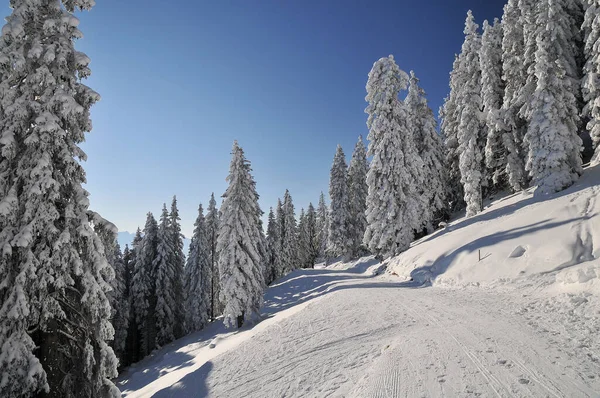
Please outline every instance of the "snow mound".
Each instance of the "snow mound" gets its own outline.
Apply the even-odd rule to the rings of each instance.
[[[573,284],[586,284],[579,289],[591,289],[600,294],[597,281],[600,274],[600,203],[597,199],[600,193],[600,166],[587,168],[581,179],[570,188],[553,195],[532,195],[529,190],[503,197],[490,203],[482,213],[469,218],[463,217],[455,220],[442,229],[413,243],[410,249],[389,261],[388,272],[424,283],[451,286],[484,286],[529,281],[534,277],[573,289]]]

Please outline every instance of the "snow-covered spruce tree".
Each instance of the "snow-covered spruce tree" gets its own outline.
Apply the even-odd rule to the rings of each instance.
[[[154,261],[157,255],[158,237],[158,225],[153,215],[149,211],[144,229],[144,234],[139,246],[135,247],[136,253],[136,260],[132,282],[132,295],[133,307],[138,333],[138,348],[137,352],[138,358],[142,358],[149,354],[155,347],[156,335],[156,295],[155,282],[156,274],[154,266]]]
[[[113,290],[110,292],[111,306],[113,310],[111,323],[112,322],[115,332],[112,346],[121,366],[125,365],[129,362],[127,356],[126,345],[130,314],[130,299],[127,287],[127,271],[119,245],[116,241],[112,248],[113,254],[109,257],[115,272],[115,277],[111,285]]]
[[[369,190],[367,201],[367,227],[363,242],[372,252],[384,257],[393,256],[408,248],[414,237],[414,232],[420,224],[418,203],[420,199],[417,185],[423,181],[423,164],[417,152],[408,122],[408,114],[405,104],[398,99],[399,92],[407,88],[408,76],[394,63],[394,59],[391,55],[375,62],[368,78],[366,100],[369,104],[365,111],[368,115],[369,141],[368,155],[372,157],[367,178]]]
[[[464,192],[464,198],[467,206],[466,211],[467,217],[475,215],[482,210],[482,191],[485,180],[483,158],[486,139],[484,127],[481,118],[482,101],[481,96],[481,68],[479,58],[481,39],[477,31],[478,27],[474,20],[473,14],[469,10],[465,24],[465,38],[460,55],[461,59],[458,75],[458,81],[461,87],[457,99],[460,110],[460,120],[458,128],[459,164]]]
[[[342,147],[338,144],[330,172],[329,194],[330,198],[330,219],[327,248],[326,250],[328,257],[332,258],[350,255],[350,239],[348,231],[349,210],[348,205],[347,165]]]
[[[128,273],[128,281],[127,286],[128,292],[130,312],[127,341],[127,358],[129,363],[134,363],[139,360],[140,344],[140,335],[136,320],[133,285],[138,254],[141,250],[143,237],[140,229],[138,226],[132,243],[132,247],[129,253],[125,252],[124,259]]]
[[[279,276],[279,265],[281,262],[280,256],[281,244],[280,236],[279,232],[280,230],[277,219],[275,216],[272,208],[270,208],[267,227],[267,254],[268,252],[266,263],[267,268],[266,277],[266,284],[268,285],[275,281]],[[281,205],[280,200],[279,203]]]
[[[219,213],[216,206],[216,201],[214,197],[214,193],[211,193],[211,197],[209,201],[209,205],[207,209],[206,220],[207,238],[208,240],[212,279],[210,296],[211,298],[209,310],[210,310],[210,319],[213,320],[222,313],[221,310],[223,306],[219,299],[220,295],[220,285],[219,270],[217,264],[218,260],[217,243],[219,224]]]
[[[305,217],[305,221],[303,229],[303,246],[306,251],[306,260],[305,267],[309,268],[313,268],[319,254],[319,245],[317,223],[317,214],[312,203],[309,204]]]
[[[282,213],[283,217],[280,223],[281,233],[281,264],[282,276],[294,270],[299,267],[298,260],[298,246],[297,227],[293,202],[289,190],[286,190],[282,207]]]
[[[447,174],[448,180],[448,195],[447,199],[450,205],[450,210],[455,211],[464,207],[464,194],[460,178],[458,142],[458,127],[460,120],[460,109],[457,103],[458,94],[461,88],[458,82],[458,75],[460,68],[460,58],[456,55],[450,75],[450,93],[445,99],[443,106],[439,109],[440,131],[444,141],[445,151],[445,163],[448,170]]]
[[[120,367],[128,361],[125,357],[125,348],[129,318],[129,298],[126,291],[125,272],[123,257],[117,240],[118,232],[118,228],[112,223],[102,217],[97,213],[92,211],[88,211],[88,216],[92,223],[94,230],[100,239],[104,248],[106,259],[109,264],[113,268],[115,276],[111,282],[111,286],[112,290],[107,293],[111,308],[111,316],[110,320],[114,330],[114,338],[110,344],[119,360]]]
[[[329,223],[329,211],[327,206],[325,202],[325,197],[323,192],[321,192],[317,211],[317,232],[318,248],[318,252],[317,259],[324,259],[328,239]]]
[[[89,10],[94,2],[81,0],[41,2],[17,0],[10,2],[12,12],[2,30],[0,42],[0,240],[2,248],[0,262],[0,395],[6,397],[43,395],[49,397],[89,397],[120,396],[110,379],[116,376],[117,359],[106,341],[113,339],[113,329],[109,321],[111,310],[107,295],[114,272],[106,260],[104,249],[88,218],[88,193],[82,188],[86,175],[80,162],[87,157],[79,146],[84,140],[84,134],[91,130],[90,107],[101,97],[80,81],[90,75],[89,58],[74,49],[74,40],[83,36],[77,27],[79,21],[73,15],[76,9]]]
[[[486,127],[485,163],[491,174],[492,182],[496,189],[504,189],[506,166],[506,149],[503,144],[502,139],[503,130],[499,126],[500,111],[504,94],[504,85],[502,79],[502,27],[498,19],[495,19],[493,25],[489,24],[487,20],[483,22],[483,32],[481,40],[480,62],[481,76],[481,94]]]
[[[539,194],[550,193],[559,191],[573,184],[582,172],[582,166],[580,154],[582,142],[577,133],[579,118],[575,86],[572,81],[577,74],[574,54],[570,47],[573,38],[565,1],[560,0],[549,0],[537,4],[537,21],[535,62],[536,88],[531,99],[527,114],[529,121],[529,125],[525,138],[528,149],[526,168],[532,178],[532,184],[537,185]]]
[[[210,256],[210,249],[208,232],[202,206],[199,204],[198,215],[194,225],[195,227],[191,241],[185,269],[186,313],[186,329],[188,333],[200,330],[205,327],[209,320],[211,284],[212,280]]]
[[[284,262],[282,253],[283,247],[283,240],[284,232],[285,218],[283,208],[283,203],[279,197],[278,199],[275,214],[275,218],[277,223],[279,240],[278,249],[279,249],[278,256],[280,261],[277,266],[277,278],[278,278],[284,275]]]
[[[583,113],[589,120],[587,128],[591,136],[595,151],[592,163],[600,163],[600,0],[586,0],[587,6],[583,28],[585,35],[585,56],[584,77],[582,87],[583,97],[585,104]]]
[[[184,304],[175,302],[175,266],[174,262],[175,256],[173,250],[173,239],[169,213],[165,204],[163,208],[158,229],[156,257],[154,259],[153,267],[155,271],[155,280],[156,308],[155,312],[156,326],[157,331],[156,336],[156,347],[161,347],[173,341],[175,337],[174,333],[175,323],[175,306]]]
[[[363,142],[362,136],[359,136],[348,169],[347,183],[348,187],[348,219],[347,224],[349,244],[349,256],[352,258],[357,258],[365,251],[362,242],[366,228],[366,200],[368,193],[368,188],[366,178],[368,170],[368,164],[366,154],[366,148]]]
[[[173,288],[173,296],[175,304],[174,310],[174,319],[173,332],[176,339],[181,337],[185,334],[184,321],[185,317],[184,310],[184,301],[183,281],[185,260],[185,256],[183,252],[183,236],[181,232],[180,220],[176,196],[172,199],[171,209],[169,216],[169,233],[171,237],[172,252],[173,276],[172,282]]]
[[[421,214],[422,225],[427,231],[432,232],[434,228],[439,222],[448,217],[447,193],[448,191],[446,173],[444,163],[445,159],[443,143],[441,138],[436,129],[437,124],[432,110],[428,105],[425,92],[419,85],[419,80],[411,70],[410,77],[409,90],[405,100],[409,115],[409,121],[417,150],[423,163],[424,179],[421,187],[423,208]]]
[[[263,301],[263,295],[265,287],[264,276],[264,255],[265,239],[263,234],[261,220],[262,212],[258,203],[259,196],[256,191],[254,178],[251,174],[250,162],[245,158],[243,150],[235,140],[233,147],[229,174],[227,178],[229,185],[223,196],[224,200],[222,205],[217,247],[219,255],[218,262],[221,281],[221,294],[225,303],[224,322],[227,327],[235,326],[241,327],[243,322],[250,320],[257,316]]]
[[[300,215],[298,219],[297,232],[297,241],[298,247],[297,254],[298,252],[297,261],[297,268],[305,268],[308,261],[308,255],[307,250],[308,248],[307,243],[308,243],[306,235],[305,237],[306,229],[306,217],[304,208],[301,208]]]
[[[527,185],[527,179],[525,171],[525,159],[523,143],[523,139],[526,129],[526,122],[519,112],[523,102],[521,94],[525,89],[527,76],[527,68],[525,61],[524,19],[519,4],[520,0],[509,0],[505,6],[501,24],[502,28],[502,77],[504,88],[504,92],[498,125],[501,129],[501,136],[502,144],[506,151],[506,167],[505,171],[510,187],[515,191],[519,191]]]

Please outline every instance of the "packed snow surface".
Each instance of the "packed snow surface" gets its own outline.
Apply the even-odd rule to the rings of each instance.
[[[381,264],[370,256],[353,262],[295,271],[273,284],[266,292],[262,321],[238,331],[225,330],[220,322],[168,345],[125,371],[117,383],[126,397],[438,397],[600,397],[600,260],[600,227],[598,195],[600,180],[600,168],[591,168],[575,186],[555,195],[539,197],[528,191],[496,200],[479,216],[454,220],[447,228],[414,243],[407,252]]]

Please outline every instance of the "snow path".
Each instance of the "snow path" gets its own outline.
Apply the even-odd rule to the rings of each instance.
[[[183,342],[178,352],[185,352],[191,359],[172,368],[163,368],[159,377],[143,379],[149,369],[160,368],[165,359],[158,355],[128,372],[121,387],[127,397],[285,397],[444,397],[533,397],[600,397],[600,363],[589,347],[597,347],[598,333],[584,337],[593,339],[582,346],[582,333],[591,330],[564,323],[574,321],[570,311],[555,308],[566,304],[559,300],[553,307],[543,295],[538,299],[529,295],[480,289],[451,289],[423,287],[388,276],[372,277],[367,270],[375,262],[366,261],[349,270],[304,270],[293,273],[266,293],[265,315],[270,317],[250,330],[224,337],[212,351],[205,346],[214,338],[205,332]]]

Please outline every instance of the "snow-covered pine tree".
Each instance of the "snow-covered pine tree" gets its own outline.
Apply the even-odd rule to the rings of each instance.
[[[156,305],[155,315],[157,332],[156,335],[156,347],[161,347],[171,342],[175,339],[174,331],[175,325],[175,306],[184,304],[175,302],[175,256],[173,250],[173,237],[170,222],[170,216],[165,203],[163,208],[158,229],[156,257],[154,259],[153,267],[155,271],[155,283]]]
[[[592,163],[600,163],[600,0],[586,0],[587,5],[583,27],[585,35],[585,45],[584,49],[585,55],[584,77],[582,86],[583,98],[585,105],[583,113],[589,120],[587,128],[591,136],[595,151]]]
[[[279,264],[277,266],[277,278],[278,278],[284,275],[284,262],[282,253],[283,247],[283,241],[285,220],[283,208],[283,203],[279,197],[278,199],[275,214],[278,230],[279,242],[278,247],[279,251],[278,255],[280,260]]]
[[[457,100],[458,94],[461,88],[458,82],[458,75],[460,68],[460,58],[456,55],[453,64],[453,68],[450,74],[450,93],[445,99],[443,106],[439,109],[440,130],[444,143],[446,153],[445,156],[445,163],[448,169],[447,175],[448,179],[448,195],[447,199],[450,204],[450,211],[456,211],[464,206],[464,194],[460,178],[459,156],[458,145],[458,127],[460,120],[460,109],[457,105]]]
[[[218,259],[217,245],[219,225],[219,213],[216,205],[216,201],[214,197],[214,193],[211,193],[211,197],[209,201],[209,205],[207,209],[206,220],[206,225],[209,248],[209,255],[210,259],[212,280],[211,285],[210,318],[212,320],[222,313],[223,305],[220,300],[220,285],[219,270],[217,265]]]
[[[138,247],[134,246],[136,253],[136,260],[132,282],[132,300],[138,334],[138,358],[142,358],[149,354],[155,347],[156,335],[156,297],[155,280],[156,274],[154,266],[154,261],[157,255],[158,237],[158,225],[153,215],[149,211],[144,228],[144,235]]]
[[[528,149],[526,168],[532,178],[532,184],[539,186],[537,192],[542,194],[557,192],[573,184],[582,173],[582,165],[580,153],[582,146],[582,142],[577,133],[579,118],[575,80],[577,76],[576,61],[572,46],[573,34],[568,13],[567,0],[548,0],[537,4],[537,20],[535,64],[536,87],[527,110],[529,125],[525,138]]]
[[[265,287],[264,276],[264,253],[265,239],[263,234],[261,220],[262,212],[258,203],[259,196],[256,190],[256,184],[252,175],[250,163],[245,157],[243,150],[235,140],[233,147],[229,174],[227,178],[229,185],[223,196],[224,200],[221,207],[221,216],[218,237],[217,250],[219,254],[218,263],[221,281],[221,294],[225,303],[224,322],[227,327],[236,326],[241,327],[243,322],[250,320],[257,316],[263,301],[263,295]]]
[[[323,192],[320,193],[318,208],[317,211],[317,232],[318,248],[318,252],[317,259],[325,259],[325,253],[328,239],[329,223],[329,210],[325,202],[325,196]]]
[[[112,247],[113,254],[109,258],[115,272],[115,277],[111,285],[113,290],[110,293],[112,312],[112,322],[115,333],[112,346],[121,366],[125,366],[128,362],[126,346],[130,315],[130,299],[127,287],[127,269],[120,249],[120,245],[115,241]]]
[[[129,363],[135,363],[140,359],[139,355],[140,349],[140,335],[137,324],[135,310],[133,285],[136,268],[137,258],[141,251],[142,243],[142,233],[139,227],[138,227],[134,236],[131,249],[128,256],[124,256],[125,263],[128,270],[129,279],[127,285],[130,309],[127,343],[127,359]]]
[[[396,64],[392,55],[375,62],[368,78],[366,100],[369,104],[365,111],[368,115],[369,141],[368,155],[373,157],[367,175],[367,182],[369,189],[367,200],[367,227],[363,242],[372,252],[384,257],[393,256],[408,248],[420,224],[419,213],[419,193],[417,186],[423,182],[423,163],[418,155],[408,122],[408,113],[405,105],[398,97],[400,91],[407,88],[408,76]]]
[[[181,337],[185,334],[184,322],[185,318],[184,309],[184,300],[183,281],[185,260],[185,256],[183,252],[183,235],[181,232],[180,219],[176,196],[173,196],[169,218],[169,233],[171,237],[172,253],[173,257],[172,261],[173,267],[173,278],[172,282],[173,288],[173,296],[175,304],[174,310],[174,319],[173,332],[176,339]]]
[[[349,257],[356,258],[363,254],[364,250],[362,242],[366,228],[366,201],[368,193],[368,188],[366,178],[368,170],[368,164],[366,154],[366,148],[363,142],[362,136],[359,136],[348,169],[347,183],[348,185],[348,213],[349,215],[347,224],[349,244]]]
[[[317,223],[317,214],[312,203],[309,204],[305,217],[305,222],[303,228],[303,246],[306,251],[306,260],[305,267],[309,268],[313,268],[319,254],[319,245]]]
[[[121,366],[128,360],[125,357],[125,348],[129,318],[129,298],[126,291],[126,287],[125,276],[126,272],[120,247],[117,241],[118,229],[115,225],[102,217],[97,213],[92,211],[88,211],[88,215],[92,223],[94,230],[100,239],[104,248],[107,261],[114,271],[114,277],[111,283],[112,290],[107,294],[111,307],[111,316],[110,320],[114,330],[114,336],[111,345],[118,359]]]
[[[266,262],[267,266],[266,279],[266,284],[269,285],[279,277],[279,269],[281,261],[280,257],[281,243],[279,230],[280,231],[279,225],[272,208],[270,208],[267,227],[267,247],[268,253]],[[278,205],[281,205],[280,200]]]
[[[480,62],[481,76],[481,96],[486,127],[485,163],[491,174],[492,182],[496,189],[504,189],[506,166],[506,149],[502,143],[502,131],[499,125],[500,111],[504,94],[504,84],[502,80],[502,26],[497,18],[491,26],[486,19],[483,24],[483,32],[481,40]]]
[[[281,274],[282,276],[294,270],[299,267],[298,260],[298,246],[297,227],[293,202],[289,190],[286,190],[282,207],[282,213],[283,217],[280,223],[281,233]]]
[[[526,129],[526,122],[519,112],[523,102],[522,94],[525,90],[527,77],[527,66],[525,62],[525,46],[524,27],[525,19],[521,12],[520,0],[509,0],[505,6],[501,24],[502,28],[502,78],[504,86],[504,93],[498,126],[501,130],[501,136],[502,144],[506,150],[506,167],[505,171],[510,187],[515,191],[519,191],[527,185],[523,139]]]
[[[465,37],[460,56],[461,60],[458,75],[458,82],[461,87],[457,99],[460,110],[460,120],[458,128],[459,164],[461,175],[461,181],[464,191],[467,217],[475,215],[482,210],[482,191],[485,181],[484,164],[485,130],[481,118],[482,103],[481,94],[481,67],[479,59],[479,54],[481,46],[481,39],[477,31],[478,27],[474,20],[473,13],[469,9],[465,24]]]
[[[348,231],[348,222],[349,218],[348,199],[347,166],[345,156],[342,147],[338,144],[330,172],[329,194],[330,198],[330,219],[327,248],[326,250],[328,257],[350,256],[350,239]]]
[[[436,129],[436,121],[432,110],[428,105],[425,92],[419,85],[419,80],[411,70],[408,94],[405,101],[410,116],[409,121],[417,150],[424,166],[424,178],[422,188],[423,209],[421,213],[422,225],[427,231],[432,232],[439,222],[448,217],[447,193],[448,191],[446,173],[444,164],[445,160],[443,142]]]
[[[80,162],[87,157],[79,146],[91,129],[90,108],[101,97],[80,81],[90,76],[89,57],[74,49],[74,40],[82,36],[74,11],[91,9],[94,1],[42,1],[10,1],[12,13],[7,19],[0,38],[0,240],[2,248],[0,262],[0,395],[7,397],[43,396],[48,397],[121,396],[110,380],[116,375],[117,360],[107,341],[113,339],[113,329],[109,321],[111,310],[107,295],[114,272],[106,260],[104,249],[88,218],[88,194],[81,185],[85,182],[85,172]]]
[[[205,327],[209,320],[211,284],[212,280],[210,257],[210,249],[208,232],[202,206],[200,203],[198,211],[198,215],[194,225],[195,227],[191,241],[185,269],[186,315],[186,329],[188,333],[200,330]]]
[[[297,240],[298,248],[297,253],[298,253],[296,266],[299,268],[305,268],[308,261],[308,240],[305,234],[307,232],[306,227],[306,223],[305,212],[304,208],[301,208],[300,215],[298,220],[297,231]]]

